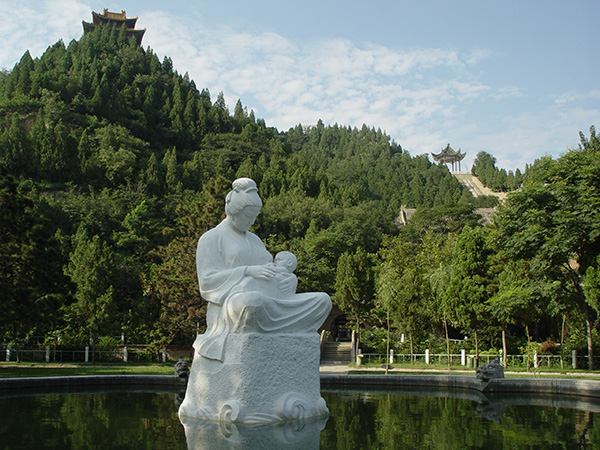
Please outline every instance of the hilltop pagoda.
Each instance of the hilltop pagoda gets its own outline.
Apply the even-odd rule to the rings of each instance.
[[[146,30],[147,29],[137,29],[135,28],[138,17],[127,17],[124,9],[120,13],[110,12],[105,8],[102,14],[92,11],[93,22],[91,23],[82,20],[84,33],[88,33],[93,31],[100,25],[108,25],[120,30],[121,26],[126,28],[127,37],[134,36],[138,45],[141,45],[143,36]]]
[[[459,165],[458,166],[458,170],[460,173],[460,161],[462,161],[466,155],[466,153],[461,152],[461,150],[456,151],[450,147],[450,143],[439,153],[430,153],[436,162],[441,162],[445,164],[452,163],[452,172],[455,172],[455,164]]]

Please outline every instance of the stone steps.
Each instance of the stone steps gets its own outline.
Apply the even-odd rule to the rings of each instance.
[[[488,188],[484,186],[481,182],[476,176],[469,174],[454,174],[455,177],[472,193],[474,197],[483,196],[497,196],[500,200],[504,200],[507,193],[495,192]]]
[[[337,342],[327,341],[321,355],[321,362],[340,362],[347,363],[351,362],[351,342]]]

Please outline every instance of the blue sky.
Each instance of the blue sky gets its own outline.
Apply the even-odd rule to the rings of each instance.
[[[35,57],[61,38],[67,43],[82,36],[81,20],[91,21],[91,11],[126,11],[128,16],[139,16],[138,26],[147,29],[142,46],[151,48],[162,58],[167,54],[180,74],[187,72],[199,88],[208,88],[213,98],[222,90],[231,110],[238,99],[269,125],[284,131],[297,124],[310,125],[322,119],[324,123],[381,128],[413,155],[437,152],[448,144],[467,153],[462,169],[469,169],[478,151],[487,151],[496,157],[499,166],[513,171],[545,155],[557,156],[578,144],[580,130],[587,135],[592,124],[600,127],[600,97],[598,48],[600,32],[596,22],[597,6],[593,0],[418,1],[414,0],[300,0],[293,2],[281,0],[160,1],[150,0],[90,2],[75,0],[0,0],[2,11],[12,11],[11,18],[0,22],[0,68],[11,69],[28,48]]]

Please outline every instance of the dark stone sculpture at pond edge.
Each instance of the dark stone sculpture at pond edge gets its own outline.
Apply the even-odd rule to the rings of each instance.
[[[182,357],[179,357],[179,358],[174,368],[175,376],[179,377],[186,378],[189,376],[189,368],[187,362],[184,361]]]
[[[487,382],[494,379],[504,378],[504,370],[502,366],[498,357],[492,361],[486,364],[479,366],[476,370],[476,375],[479,380],[483,382]]]

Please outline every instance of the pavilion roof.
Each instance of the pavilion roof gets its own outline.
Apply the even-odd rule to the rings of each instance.
[[[434,160],[443,162],[460,161],[466,156],[466,153],[462,152],[460,148],[458,151],[451,148],[449,143],[440,153],[431,153]]]

